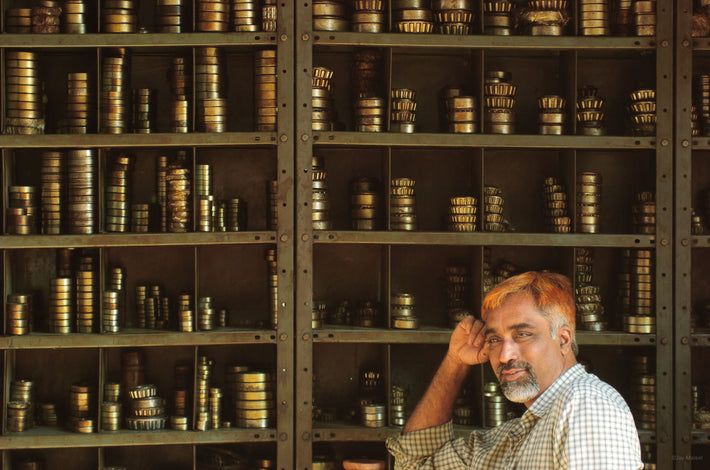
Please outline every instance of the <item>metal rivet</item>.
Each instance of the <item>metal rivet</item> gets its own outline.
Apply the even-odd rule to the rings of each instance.
[[[668,139],[664,139],[661,141],[661,145],[665,147],[666,145],[667,147],[669,143]]]
[[[302,339],[305,341],[308,341],[310,339],[310,335],[307,333],[306,333],[302,335]]]
[[[664,239],[663,238],[660,242],[661,246],[667,246],[668,244],[668,240]]]
[[[302,435],[302,439],[306,441],[309,440],[310,440],[310,433],[306,432],[305,431]]]
[[[688,148],[690,144],[688,140],[683,140],[681,143],[682,147],[687,148]]]
[[[685,345],[689,344],[687,343],[689,342],[687,337],[682,337],[681,340],[681,344]]]
[[[685,47],[689,47],[690,43],[690,42],[686,39],[682,41],[682,46]]]
[[[681,245],[683,246],[687,246],[689,245],[689,241],[686,239],[682,239],[681,241]]]
[[[304,41],[308,41],[310,38],[309,34],[308,33],[304,33],[302,36],[302,40]]]
[[[288,241],[288,235],[286,234],[282,234],[280,237],[280,239],[283,243],[284,242]]]
[[[288,337],[289,336],[285,333],[282,333],[279,337],[280,340],[282,341],[286,341]]]
[[[301,137],[301,139],[304,143],[305,142],[309,140],[309,136],[307,134],[303,134]]]
[[[282,142],[286,142],[288,139],[287,135],[284,134],[280,136],[280,141]]]
[[[282,433],[279,435],[279,439],[282,441],[286,441],[288,438],[288,437],[287,433]]]
[[[303,234],[302,237],[302,241],[304,241],[304,242],[309,240],[309,235],[307,234]]]
[[[283,34],[280,36],[280,40],[282,41],[286,41],[288,38],[287,34]]]
[[[667,40],[664,40],[661,42],[661,46],[664,47],[668,47],[669,43]]]

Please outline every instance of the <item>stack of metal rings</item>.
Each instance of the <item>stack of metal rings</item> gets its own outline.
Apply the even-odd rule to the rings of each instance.
[[[105,230],[108,232],[124,232],[128,231],[129,212],[131,196],[131,177],[134,164],[134,157],[129,154],[119,154],[113,158],[107,176],[105,188]]]
[[[508,36],[512,34],[514,23],[511,13],[514,4],[508,0],[483,0],[483,32],[487,35],[495,35]]]
[[[136,285],[135,289],[136,307],[136,326],[139,328],[146,328],[146,308],[145,304],[147,297],[148,286],[142,285]]]
[[[404,388],[396,385],[392,385],[390,399],[391,426],[404,426],[406,419],[407,392]]]
[[[121,402],[105,400],[101,405],[101,427],[103,431],[117,431],[121,428],[122,414],[122,406]]]
[[[515,113],[513,110],[517,86],[511,83],[511,73],[503,71],[488,71],[485,75],[484,92],[486,105],[484,117],[484,132],[495,134],[515,134]]]
[[[432,33],[434,28],[434,20],[430,0],[392,0],[391,4],[392,14],[392,21],[394,25],[394,31],[401,33]]]
[[[10,8],[6,11],[5,32],[13,34],[24,34],[32,32],[31,8]]]
[[[579,34],[582,36],[606,36],[611,35],[611,4],[610,0],[579,0],[578,7],[578,16]]]
[[[72,384],[70,392],[70,405],[69,428],[71,431],[79,433],[94,433],[94,421],[91,417],[92,415],[91,404],[93,400],[92,394],[89,386],[84,384]]]
[[[633,2],[633,23],[635,27],[636,36],[656,36],[656,21],[657,17],[656,12],[656,0],[637,0]]]
[[[570,233],[572,230],[572,221],[569,215],[567,191],[565,187],[557,177],[546,177],[543,183],[546,228],[549,232],[556,233]]]
[[[576,219],[576,231],[579,233],[599,233],[601,218],[600,212],[601,202],[601,192],[602,178],[600,173],[592,172],[579,172],[577,175],[577,184],[576,190],[577,194]]]
[[[87,73],[67,73],[67,103],[65,117],[60,122],[60,127],[62,132],[70,134],[87,134],[88,122],[90,111],[93,107],[92,93],[90,92]]]
[[[222,50],[217,47],[199,47],[194,50],[196,54],[195,63],[195,87],[198,113],[197,118],[199,130],[206,132],[226,132],[227,104],[224,82],[226,75],[226,65]]]
[[[691,233],[694,235],[704,235],[704,220],[702,216],[698,214],[693,210],[691,212]]]
[[[387,412],[385,404],[361,404],[361,411],[362,423],[365,427],[372,428],[380,428],[386,426],[386,416]]]
[[[278,16],[277,5],[276,0],[263,0],[262,4],[261,15],[261,30],[265,32],[273,32],[277,31],[277,26]]]
[[[130,410],[126,420],[127,427],[132,430],[157,430],[164,429],[166,425],[165,406],[164,400],[157,395],[157,389],[155,385],[147,384],[131,387],[129,391],[130,400],[129,403]]]
[[[185,65],[185,59],[181,57],[177,57],[172,59],[172,65],[169,75],[170,86],[172,93],[172,104],[170,118],[170,131],[177,133],[187,133],[189,129],[189,116],[188,85],[188,80]]]
[[[104,398],[103,396],[105,402],[119,402],[121,399],[121,384],[117,382],[105,382],[104,385]]]
[[[700,126],[694,126],[693,131],[697,127],[702,128],[702,135],[710,135],[710,74],[696,74],[693,81],[694,89],[693,101],[695,102],[696,113],[699,114],[698,119],[694,119],[694,121],[700,120]]]
[[[417,221],[415,191],[415,180],[408,178],[395,178],[391,180],[390,209],[390,229],[401,231],[413,231],[417,230]]]
[[[545,95],[538,98],[539,113],[538,118],[538,125],[539,133],[543,135],[563,135],[565,130],[566,112],[566,101],[562,96],[556,95]]]
[[[529,33],[534,36],[562,36],[565,26],[569,20],[568,5],[568,0],[528,0],[527,10],[521,15],[522,23],[527,24]]]
[[[270,324],[273,329],[277,329],[278,323],[278,276],[277,253],[275,248],[269,248],[265,250],[264,258],[267,264],[268,272],[268,288],[269,310],[269,316]]]
[[[478,202],[476,198],[472,196],[457,196],[450,198],[449,211],[447,219],[447,230],[453,232],[472,232],[476,231],[477,221]]]
[[[314,301],[312,311],[311,320],[312,329],[321,329],[324,323],[327,318],[327,304],[323,301]]]
[[[235,379],[236,374],[249,371],[249,367],[245,365],[231,365],[226,367],[224,384],[227,395],[227,407],[226,409],[229,416],[234,416],[236,411],[235,404],[238,399],[239,392],[237,390],[237,383]],[[272,395],[267,399],[273,399]]]
[[[38,420],[41,426],[51,426],[56,427],[58,424],[58,422],[55,404],[51,403],[41,403],[40,406]]]
[[[102,32],[111,33],[133,33],[137,32],[137,18],[134,0],[104,0],[101,10],[102,14]]]
[[[120,330],[120,315],[119,296],[119,292],[112,290],[104,290],[103,295],[102,307],[103,313],[103,333],[118,333]]]
[[[65,184],[65,179],[63,166],[64,156],[62,152],[46,151],[41,153],[41,233],[46,234],[60,234],[62,231],[62,201]]]
[[[472,0],[432,0],[432,8],[434,11],[437,29],[438,33],[450,35],[467,35],[471,33],[471,26],[475,17]]]
[[[178,298],[178,330],[182,332],[191,332],[195,331],[194,322],[194,317],[192,307],[192,299],[190,294],[180,294]]]
[[[221,418],[222,414],[221,410],[222,408],[222,392],[221,388],[215,387],[211,387],[209,390],[209,429],[218,429],[222,426],[222,422]]]
[[[387,108],[385,100],[379,97],[361,97],[356,99],[355,106],[355,120],[356,130],[360,132],[382,132],[386,130]]]
[[[99,287],[98,276],[95,267],[95,260],[91,257],[84,257],[80,259],[80,264],[75,272],[76,298],[77,328],[77,333],[93,333],[95,321],[98,319],[97,310],[97,296]]]
[[[56,277],[71,277],[73,272],[72,269],[72,259],[73,248],[61,248],[56,250]]]
[[[27,235],[36,233],[39,212],[40,208],[36,186],[8,186],[8,193],[7,226],[7,233],[13,235]]]
[[[419,326],[419,320],[416,315],[415,302],[415,295],[410,293],[393,293],[391,296],[391,327],[397,329],[417,329]]]
[[[483,395],[485,404],[484,409],[484,418],[483,423],[484,427],[494,427],[498,426],[507,420],[508,411],[507,406],[507,400],[503,395],[497,382],[488,382],[484,384]]]
[[[330,205],[327,178],[327,174],[324,166],[325,164],[322,157],[314,155],[312,159],[312,226],[313,230],[329,230],[333,227],[330,218]]]
[[[233,388],[236,392],[235,408],[236,412],[236,425],[241,428],[269,428],[275,425],[276,413],[274,395],[275,389],[274,378],[271,373],[260,371],[244,371],[233,374]]]
[[[647,191],[642,191],[637,194],[636,199],[636,203],[633,207],[633,225],[634,233],[652,235],[656,234],[656,205],[653,192]]]
[[[357,177],[350,182],[350,211],[352,230],[375,230],[379,228],[381,218],[381,212],[380,181],[373,177]]]
[[[196,0],[196,31],[201,32],[227,32],[229,28],[229,14],[230,2],[227,0]]]
[[[107,289],[118,293],[118,297],[116,305],[119,310],[118,314],[120,315],[124,313],[125,307],[125,280],[126,276],[124,268],[116,266],[109,268],[109,272]]]
[[[464,426],[469,426],[473,424],[473,411],[467,398],[467,390],[463,389],[455,401],[452,413],[452,420],[454,424]]]
[[[276,51],[272,49],[264,49],[255,52],[255,82],[254,86],[255,100],[255,111],[256,131],[273,132],[277,130],[277,113],[278,109],[277,102],[277,60]]]
[[[168,227],[168,232],[175,233],[181,233],[188,232],[191,228],[192,221],[191,186],[190,170],[184,166],[186,161],[178,160],[169,166],[166,177],[167,187]]]
[[[655,135],[656,127],[656,92],[652,89],[641,89],[633,92],[629,95],[630,101],[628,108],[630,124],[633,135],[644,136],[651,136]]]
[[[31,333],[32,319],[32,300],[30,295],[22,294],[8,294],[6,306],[7,316],[7,335],[25,335]]]
[[[341,300],[335,310],[331,311],[326,320],[328,324],[335,325],[345,325],[347,326],[352,325],[352,314],[350,306],[350,302],[347,300]]]
[[[212,165],[206,164],[197,164],[195,170],[195,196],[198,200],[197,209],[197,230],[203,232],[210,232],[214,230],[214,218],[215,208],[213,190],[213,170]]]
[[[215,329],[216,317],[216,311],[212,304],[212,297],[204,296],[198,299],[197,320],[198,331],[209,331]]]
[[[133,111],[132,128],[134,133],[147,134],[151,133],[154,129],[153,128],[156,121],[155,110],[155,94],[154,90],[147,88],[133,89],[133,104],[132,113]]]
[[[504,207],[504,199],[502,189],[494,186],[484,186],[484,231],[489,232],[504,232],[505,230],[503,211]]]
[[[62,5],[61,24],[63,32],[69,34],[86,34],[86,28],[84,16],[85,10],[83,0],[65,0]]]
[[[655,449],[655,445],[651,443],[641,443],[641,457],[643,464],[643,470],[655,470],[657,469]]]
[[[618,0],[614,8],[613,25],[615,35],[620,36],[628,36],[632,34],[632,6],[635,0]]]
[[[334,102],[332,94],[331,81],[334,71],[325,67],[313,66],[312,89],[312,130],[317,131],[325,131],[332,130],[335,115]]]
[[[33,427],[35,414],[33,382],[28,380],[17,379],[19,380],[13,380],[11,384],[9,400],[7,404],[7,428],[9,432],[23,432]]]
[[[236,32],[257,32],[260,28],[260,19],[261,13],[259,0],[231,0],[232,18],[233,30]]]
[[[605,331],[608,327],[608,323],[604,318],[605,309],[603,308],[599,285],[592,284],[592,273],[594,258],[592,250],[583,248],[579,248],[575,250],[576,263],[575,268],[576,284],[575,291],[576,297],[577,323],[579,328],[590,331]]]
[[[454,96],[446,99],[448,127],[449,132],[456,133],[475,133],[479,132],[479,125],[478,108],[476,98],[472,96]]]
[[[50,333],[55,333],[66,334],[71,333],[72,327],[73,307],[72,303],[73,293],[73,280],[69,277],[62,277],[60,278],[55,278],[50,281],[50,301],[48,326]]]
[[[631,408],[636,422],[639,429],[652,431],[656,429],[656,376],[651,373],[651,369],[648,365],[650,359],[646,356],[633,356],[632,385],[632,393]]]
[[[267,230],[276,230],[278,226],[278,180],[267,180],[266,185],[266,192],[267,208],[266,212]]]
[[[160,211],[160,232],[167,232],[168,209],[167,204],[167,174],[168,160],[167,156],[161,155],[156,158],[156,176],[157,198]]]
[[[158,33],[179,33],[183,32],[181,27],[182,23],[183,8],[182,4],[183,0],[156,0],[154,17],[155,31]]]
[[[415,99],[416,95],[416,91],[412,89],[392,89],[391,92],[392,101],[390,130],[391,132],[412,133],[416,132],[416,119],[417,103]]]
[[[351,21],[351,27],[353,32],[357,32],[380,33],[385,31],[385,15],[384,8],[386,3],[382,0],[354,0],[353,6],[353,10]]]
[[[377,326],[380,322],[380,313],[377,304],[369,300],[365,300],[357,309],[354,325],[360,327],[367,327],[369,328]]]
[[[146,233],[149,231],[150,211],[150,205],[145,203],[133,203],[131,206],[131,219],[130,232],[137,233]]]
[[[116,50],[116,56],[107,56],[103,58],[101,76],[101,133],[117,134],[126,133],[128,126],[127,122],[129,105],[128,98],[128,85],[129,81],[128,64],[128,58],[125,54],[125,50]]]
[[[619,275],[620,279],[620,299],[623,315],[623,330],[629,333],[640,334],[655,334],[656,330],[655,301],[655,283],[654,278],[655,264],[653,258],[653,252],[649,250],[624,250],[623,257],[623,268]]]
[[[5,134],[43,134],[45,125],[43,97],[44,97],[43,87],[40,77],[37,56],[35,52],[21,51],[6,51],[5,80],[6,99],[5,104],[6,111]]]
[[[454,329],[461,320],[470,314],[468,307],[468,300],[470,297],[469,286],[471,283],[468,267],[456,264],[458,265],[447,265],[445,269],[446,281],[446,302],[447,316],[449,320],[449,326]]]
[[[577,120],[578,124],[577,133],[583,135],[603,135],[607,132],[604,126],[604,114],[602,110],[605,100],[597,95],[597,89],[592,86],[588,85],[578,90],[577,111]]]
[[[346,17],[347,14],[346,7],[342,2],[335,0],[316,0],[311,4],[313,5],[312,20],[312,27],[314,31],[348,31],[349,23]]]
[[[693,137],[702,135],[702,127],[700,117],[699,109],[695,104],[691,108],[691,134]]]
[[[380,49],[365,48],[357,50],[353,55],[353,61],[351,65],[351,95],[356,102],[358,98],[377,97],[383,95],[383,89],[382,84],[386,82],[383,75],[383,55]],[[386,103],[384,103],[385,111],[386,115]]]
[[[60,17],[62,10],[59,5],[59,2],[52,0],[40,0],[37,6],[33,7],[31,13],[32,29],[32,33],[42,34],[49,33],[60,33]]]

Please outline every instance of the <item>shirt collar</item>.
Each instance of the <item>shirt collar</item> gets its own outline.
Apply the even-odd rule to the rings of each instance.
[[[572,382],[577,378],[585,373],[582,365],[578,363],[568,369],[553,382],[533,403],[528,410],[533,414],[538,417],[544,416],[547,412],[559,393],[564,389],[566,385]]]

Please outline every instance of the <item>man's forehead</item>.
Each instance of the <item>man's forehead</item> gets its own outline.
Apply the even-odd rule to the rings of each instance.
[[[534,325],[547,320],[542,314],[531,296],[526,294],[515,294],[508,297],[500,307],[488,311],[485,318],[487,328],[492,329],[507,329],[516,324],[526,323]]]

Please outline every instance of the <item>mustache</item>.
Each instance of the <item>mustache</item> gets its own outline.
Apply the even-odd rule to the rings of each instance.
[[[530,364],[523,361],[510,360],[510,361],[498,365],[497,372],[499,376],[503,371],[513,369],[524,369],[531,373],[531,368]]]

